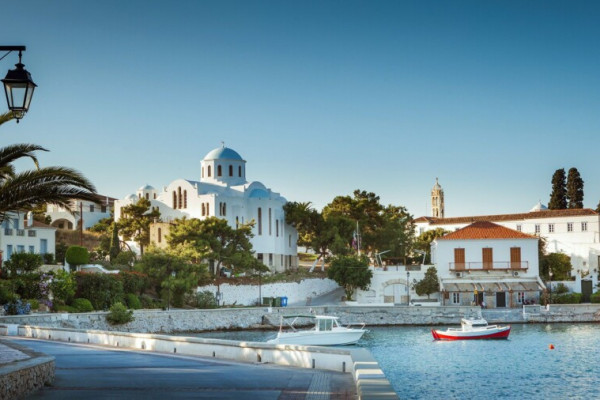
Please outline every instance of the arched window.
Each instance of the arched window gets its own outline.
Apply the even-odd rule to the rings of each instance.
[[[181,209],[182,207],[182,192],[181,187],[178,187],[178,208]]]
[[[184,206],[183,206],[186,210],[187,208],[187,190],[184,190]]]
[[[210,216],[210,214],[209,203],[206,203],[206,215],[209,216]]]
[[[259,207],[257,212],[258,226],[258,235],[262,235],[262,211],[260,207]]]
[[[222,167],[223,166],[219,165],[217,167],[217,176],[221,177],[222,175]]]
[[[229,165],[229,176],[232,177],[233,175],[233,166],[231,165]]]
[[[205,205],[206,204],[202,203],[201,208],[201,215],[204,216],[205,216]]]
[[[145,195],[146,200],[149,200],[149,195],[147,192]]]
[[[211,177],[211,168],[210,164],[207,168],[207,173],[208,177]]]
[[[240,178],[242,175],[242,167],[240,166],[238,166],[238,174]]]
[[[157,196],[155,192],[153,195],[153,199],[156,199],[156,195]]]
[[[177,208],[177,196],[175,191],[172,192],[172,197],[173,203],[172,208],[175,209]]]

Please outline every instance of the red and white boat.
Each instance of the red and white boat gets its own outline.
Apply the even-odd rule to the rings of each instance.
[[[449,328],[445,331],[432,329],[432,333],[434,340],[462,340],[485,339],[507,339],[510,333],[511,326],[488,325],[487,321],[482,318],[461,318],[461,328]]]

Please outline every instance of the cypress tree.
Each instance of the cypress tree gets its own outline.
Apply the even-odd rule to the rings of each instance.
[[[599,213],[600,213],[600,200],[595,211]]]
[[[559,209],[566,209],[567,207],[566,177],[564,168],[555,171],[552,178],[552,192],[550,196],[550,200],[547,208],[554,210]]]
[[[111,262],[113,262],[116,258],[120,252],[120,243],[118,233],[118,228],[117,224],[113,222],[112,227],[112,236],[109,251],[109,257]]]
[[[568,173],[567,182],[567,190],[568,208],[571,209],[583,208],[584,189],[584,182],[581,177],[577,169],[573,167],[569,169]]]

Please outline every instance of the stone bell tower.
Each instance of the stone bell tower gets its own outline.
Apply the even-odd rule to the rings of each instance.
[[[431,192],[432,217],[443,218],[445,213],[444,210],[444,192],[442,188],[438,182],[438,178],[436,178],[436,182]]]

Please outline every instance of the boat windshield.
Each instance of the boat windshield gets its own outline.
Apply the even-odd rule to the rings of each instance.
[[[318,319],[318,330],[321,331],[331,331],[333,326],[333,319]]]

